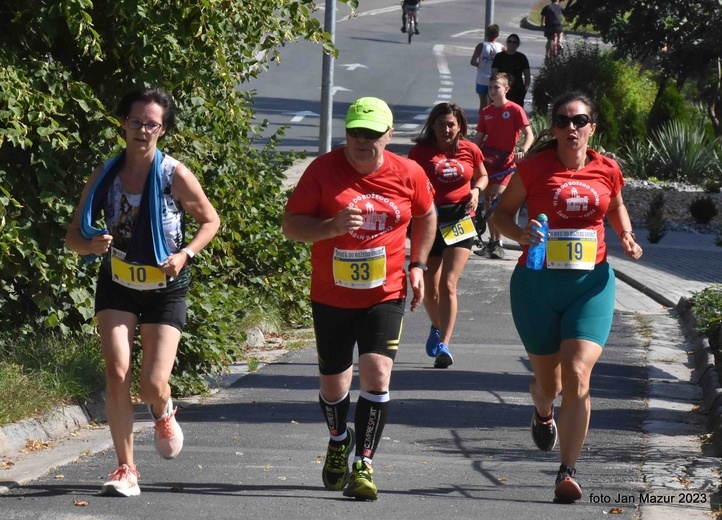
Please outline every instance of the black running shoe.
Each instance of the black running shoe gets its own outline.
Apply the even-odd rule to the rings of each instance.
[[[538,415],[535,409],[534,411],[531,423],[531,434],[535,444],[541,451],[550,451],[555,447],[557,440],[557,428],[553,416],[553,407],[552,410],[552,417],[550,421],[546,422],[542,422],[538,421]]]
[[[570,466],[562,464],[560,467],[556,480],[555,489],[555,501],[562,503],[572,503],[578,500],[582,497],[582,492],[580,487],[575,478],[576,470]]]
[[[352,451],[355,445],[355,435],[353,429],[347,428],[348,435],[346,441],[340,444],[333,441],[329,441],[327,452],[323,469],[322,476],[323,482],[325,487],[330,490],[341,490],[346,484],[349,475],[348,462],[348,458]]]

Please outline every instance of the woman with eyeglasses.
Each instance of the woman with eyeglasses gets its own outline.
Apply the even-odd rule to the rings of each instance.
[[[155,450],[165,459],[175,458],[183,447],[183,433],[175,418],[177,408],[173,407],[169,380],[186,317],[191,261],[214,237],[219,227],[219,218],[194,174],[179,161],[158,150],[158,143],[175,125],[175,105],[171,96],[161,89],[145,89],[131,91],[121,99],[117,110],[125,136],[126,147],[120,154],[97,167],[89,177],[66,235],[66,246],[90,260],[100,257],[100,266],[96,290],[95,309],[102,350],[106,365],[106,412],[119,465],[103,486],[101,494],[126,497],[139,495],[138,472],[133,453],[133,433],[134,413],[131,395],[131,359],[136,327],[140,329],[140,341],[143,352],[140,379],[139,398],[147,405],[155,423]],[[185,216],[187,212],[199,225],[188,243],[185,236]],[[102,227],[93,226],[101,213],[104,217]]]
[[[437,210],[438,227],[428,262],[428,269],[424,274],[425,295],[424,305],[431,322],[431,328],[426,344],[426,353],[435,359],[434,368],[446,368],[454,363],[449,347],[457,312],[457,302],[456,289],[458,280],[468,260],[476,234],[471,215],[478,205],[480,197],[488,182],[483,156],[477,145],[465,139],[468,127],[465,113],[457,104],[443,102],[436,105],[431,111],[414,147],[410,151],[408,157],[421,165],[435,190],[434,200]]]
[[[604,219],[608,221],[621,243],[626,255],[636,260],[642,256],[642,249],[637,243],[621,193],[624,182],[619,166],[615,161],[588,148],[589,140],[596,130],[594,105],[585,94],[574,92],[559,97],[552,107],[552,126],[537,141],[518,168],[492,218],[501,232],[524,246],[510,283],[511,309],[516,328],[527,352],[534,374],[530,384],[530,391],[534,406],[531,424],[531,435],[537,447],[544,451],[551,451],[559,439],[561,464],[555,482],[555,500],[572,503],[583,496],[576,479],[576,464],[587,434],[591,410],[590,378],[593,367],[601,355],[611,328],[615,298],[615,276],[607,261]],[[526,268],[529,244],[546,241],[546,264],[540,271]],[[523,228],[515,223],[514,216],[522,203],[526,203],[529,216],[546,214],[550,229],[548,237],[542,236],[539,220],[531,219]],[[562,396],[557,421],[554,416],[555,400],[561,392]]]

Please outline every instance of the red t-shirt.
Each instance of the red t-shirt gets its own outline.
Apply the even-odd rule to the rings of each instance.
[[[355,206],[363,210],[365,224],[356,231],[313,243],[311,249],[312,276],[311,281],[311,301],[342,308],[366,308],[382,302],[405,297],[407,288],[404,266],[406,251],[406,231],[412,216],[421,216],[429,210],[433,201],[433,190],[422,168],[417,163],[384,150],[384,164],[379,170],[367,175],[360,174],[347,160],[342,147],[317,158],[308,166],[285,206],[288,212],[323,219],[334,218],[344,207]],[[352,259],[355,251],[379,250],[385,251],[385,284],[370,288],[352,288],[341,284],[333,269],[341,264],[339,255]],[[350,281],[351,277],[364,279],[364,273],[357,271],[347,275],[346,280]]]
[[[435,145],[416,145],[410,150],[408,157],[421,165],[435,190],[434,202],[438,205],[443,205],[467,202],[470,198],[471,179],[473,178],[474,169],[483,162],[483,155],[477,146],[470,141],[460,140],[457,152],[443,152]]]
[[[492,103],[481,110],[476,128],[477,132],[485,133],[485,140],[481,144],[482,151],[486,147],[509,154],[514,151],[522,129],[530,124],[523,108],[514,102],[508,101],[502,107],[496,107]],[[499,164],[498,168],[486,163],[487,170],[490,175],[513,167],[514,161],[513,155],[510,155],[505,163]]]
[[[596,264],[606,261],[606,253],[604,218],[611,200],[618,195],[624,184],[621,170],[615,161],[592,150],[587,151],[592,160],[580,170],[569,170],[559,162],[552,148],[529,157],[518,164],[517,172],[527,192],[526,202],[528,214],[532,219],[542,212],[547,215],[550,229],[592,229],[596,231],[597,244]],[[519,264],[525,264],[528,246],[524,246],[524,251],[519,260]]]

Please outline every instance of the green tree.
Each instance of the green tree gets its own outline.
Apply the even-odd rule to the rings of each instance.
[[[142,84],[160,86],[173,94],[178,104],[180,119],[177,131],[161,143],[162,149],[182,160],[198,176],[222,218],[221,233],[201,255],[194,270],[193,309],[180,360],[180,376],[192,379],[229,359],[228,340],[233,326],[250,306],[278,300],[291,320],[308,312],[300,295],[305,290],[308,249],[280,239],[280,217],[285,197],[281,187],[283,172],[294,158],[273,153],[274,139],[266,149],[254,148],[254,138],[264,126],[253,123],[253,92],[244,92],[241,85],[279,59],[279,48],[301,37],[322,44],[327,53],[335,50],[312,11],[316,5],[309,0],[3,0],[0,10],[0,309],[0,331],[23,331],[43,328],[92,331],[92,290],[97,264],[87,264],[63,247],[64,234],[86,178],[94,166],[123,147],[118,122],[113,115],[115,103],[130,87]]]
[[[659,85],[657,97],[661,97],[666,91],[668,81],[674,81],[679,91],[688,80],[695,81],[700,90],[716,135],[722,135],[722,31],[718,30],[722,22],[722,0],[570,0],[565,11],[566,16],[581,25],[590,25],[600,32],[605,42],[613,44],[617,52],[643,62],[661,72],[662,80]]]

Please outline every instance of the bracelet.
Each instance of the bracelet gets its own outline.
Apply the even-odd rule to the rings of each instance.
[[[416,268],[420,268],[423,272],[427,272],[428,268],[424,263],[420,262],[416,261],[418,262],[411,262],[409,265],[409,269]]]
[[[481,197],[483,193],[483,192],[482,188],[478,186],[475,186],[471,189],[475,189],[479,191],[479,197]]]
[[[189,259],[193,259],[195,255],[195,254],[193,251],[186,247],[185,247],[180,250],[180,252],[185,252]]]
[[[635,233],[631,230],[623,230],[620,234],[620,240],[626,234],[630,234],[635,241],[636,241],[636,237]]]

